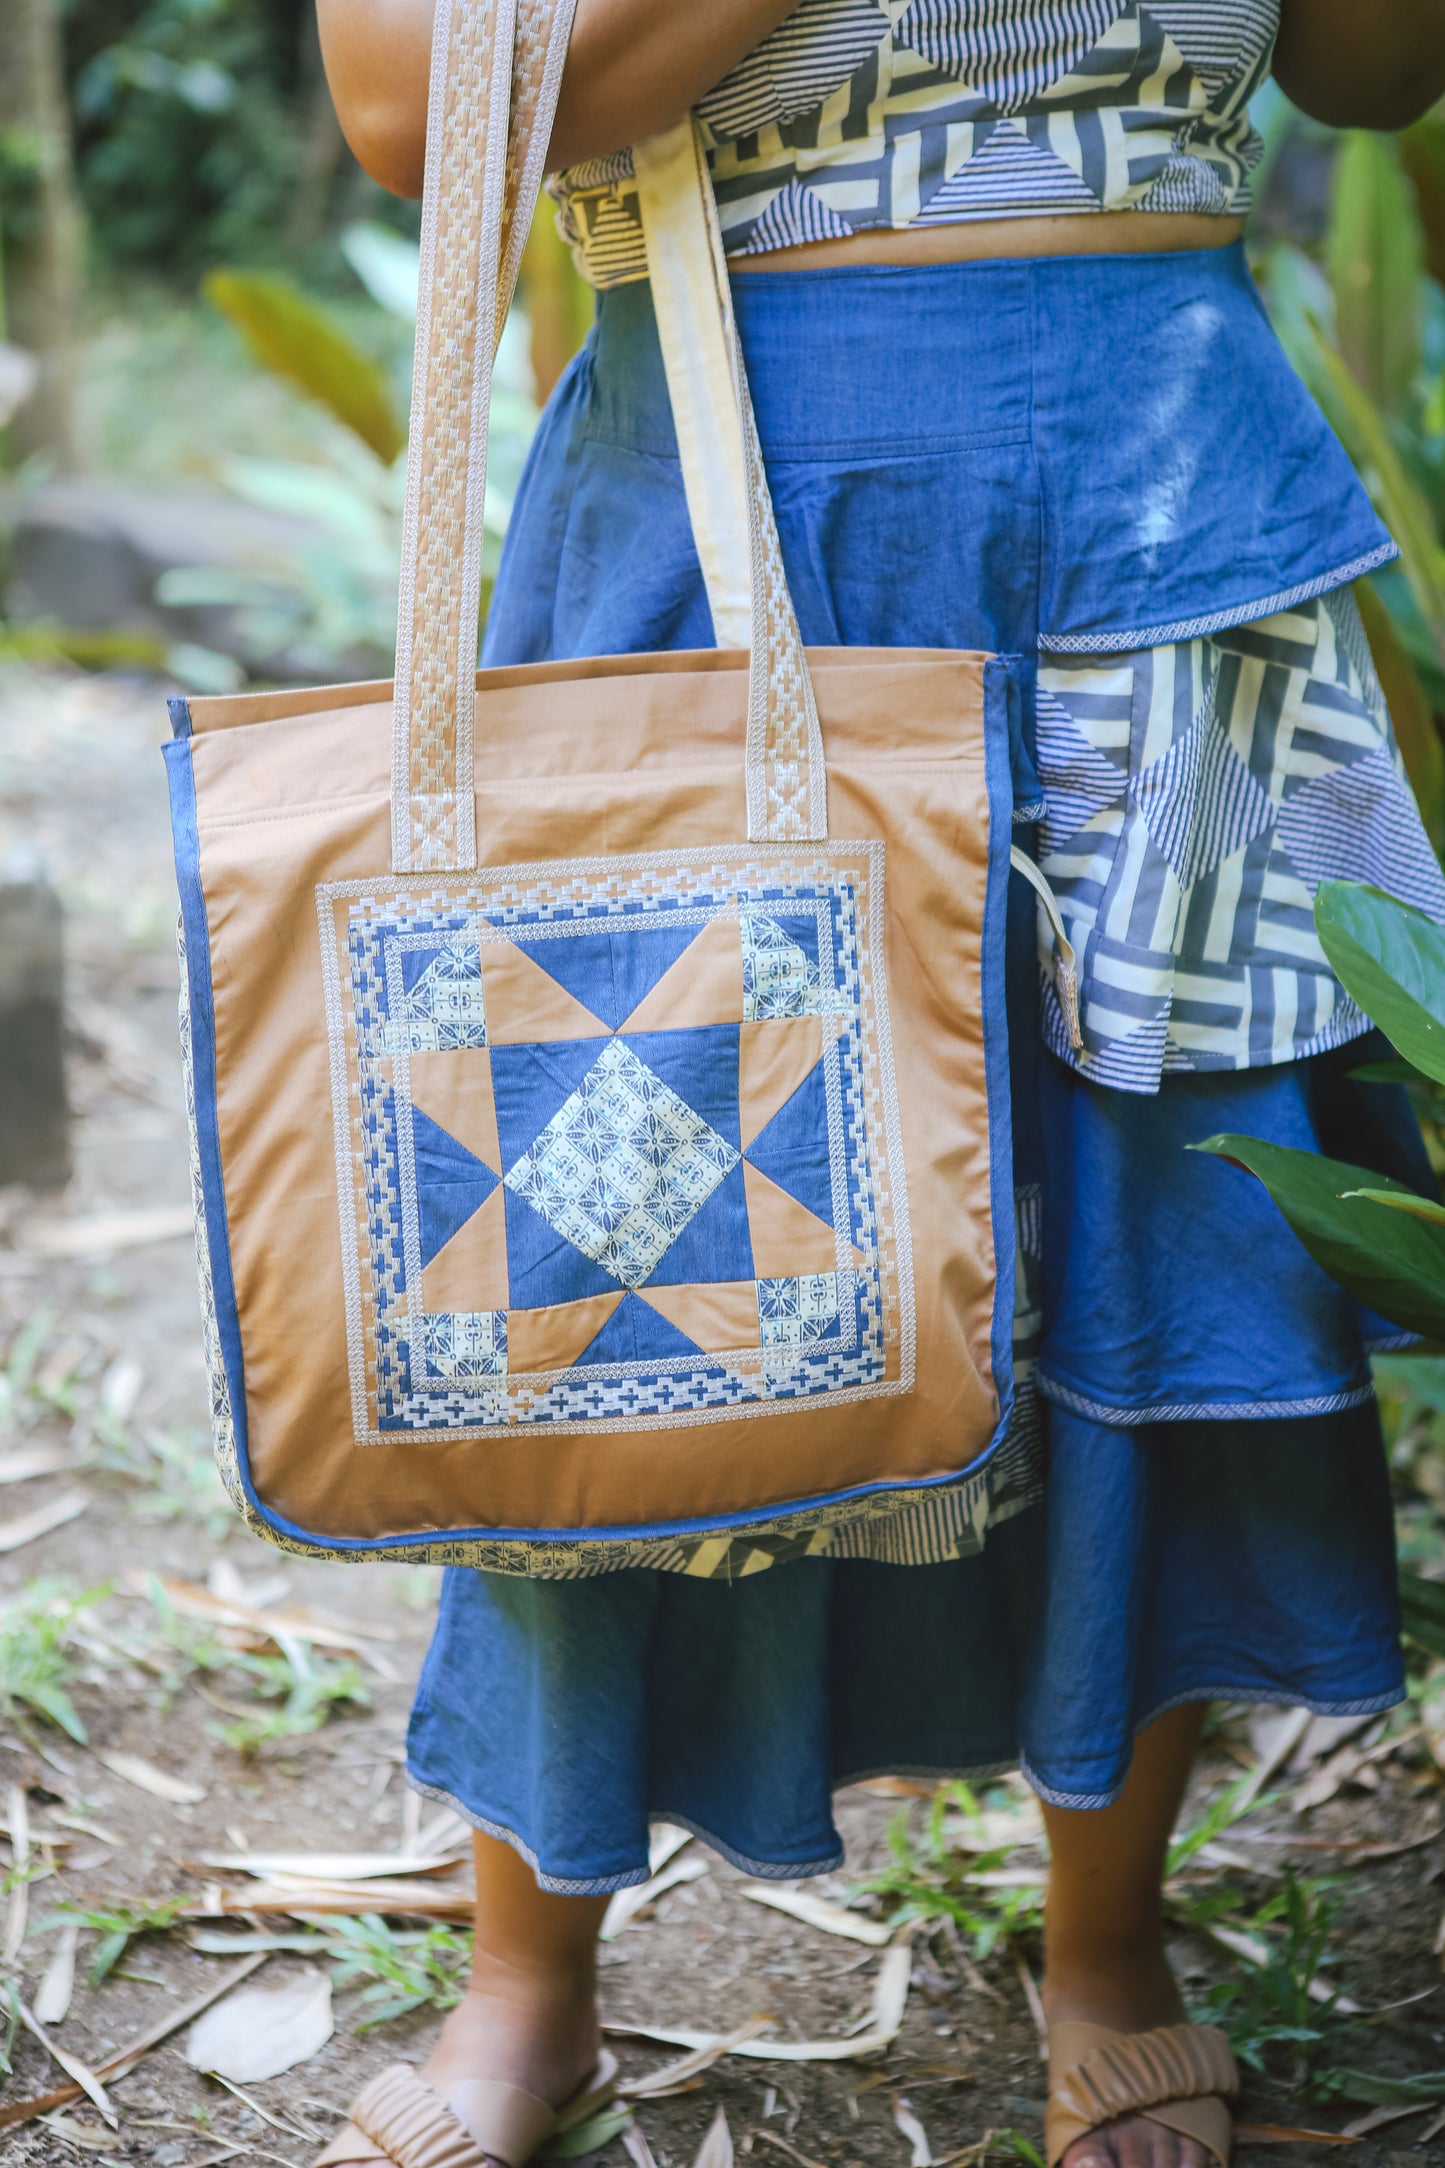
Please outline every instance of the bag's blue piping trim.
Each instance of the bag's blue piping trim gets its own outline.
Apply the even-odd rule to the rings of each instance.
[[[1399,558],[1401,553],[1395,541],[1389,540],[1340,567],[1267,597],[1232,606],[1201,617],[1121,632],[1074,634],[1039,634],[1038,647],[1044,654],[1104,654],[1119,653],[1203,637],[1287,610],[1350,582]]]
[[[1001,1417],[988,1451],[993,1453],[1007,1433],[1013,1412],[1013,1328],[1015,1304],[1016,1239],[1011,1094],[1005,989],[1007,924],[1014,799],[1008,702],[1020,698],[1021,659],[995,655],[986,662],[983,673],[985,778],[989,807],[989,860],[985,891],[980,984],[990,1158],[991,1210],[996,1275],[991,1340],[993,1373]]]
[[[373,1558],[395,1550],[473,1541],[565,1544],[699,1538],[804,1516],[840,1503],[904,1491],[938,1490],[979,1475],[1005,1438],[1012,1409],[1011,1325],[1013,1298],[1011,1143],[1007,1090],[1007,1051],[1003,1027],[984,1032],[990,1112],[994,1234],[1000,1265],[994,1315],[993,1354],[1001,1406],[1000,1421],[987,1447],[963,1468],[938,1476],[866,1484],[763,1508],[695,1521],[562,1529],[424,1529],[373,1538],[349,1538],[311,1532],[269,1508],[255,1490],[249,1465],[242,1350],[230,1252],[216,1110],[215,1026],[208,927],[201,873],[188,709],[185,730],[163,748],[169,776],[174,855],[185,932],[191,1005],[195,1116],[217,1321],[231,1402],[239,1479],[249,1505],[266,1525],[289,1540],[335,1557]],[[1004,921],[1010,831],[1007,733],[994,730],[989,742],[987,773],[993,831],[985,902],[984,983],[995,973],[1002,982]]]
[[[1324,1415],[1363,1405],[1374,1399],[1376,1390],[1371,1380],[1334,1392],[1283,1400],[1209,1401],[1131,1406],[1105,1402],[1080,1393],[1051,1378],[1040,1368],[1033,1373],[1040,1395],[1076,1414],[1110,1427],[1129,1428],[1156,1423],[1235,1419],[1262,1420]]]
[[[194,1106],[205,1218],[205,1237],[210,1261],[216,1317],[236,1439],[238,1464],[248,1496],[253,1496],[247,1466],[244,1370],[230,1253],[225,1194],[222,1179],[216,1105],[215,1023],[207,913],[201,879],[189,709],[183,701],[171,702],[172,721],[177,733],[163,749],[168,775],[174,854],[185,940],[191,1028]],[[184,732],[177,709],[184,709]]]

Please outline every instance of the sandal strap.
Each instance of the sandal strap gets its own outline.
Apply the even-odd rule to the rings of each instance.
[[[1053,2027],[1050,2037],[1051,2061],[1047,2145],[1048,2159],[1055,2162],[1076,2138],[1127,2115],[1150,2114],[1176,2128],[1187,2122],[1191,2132],[1200,2115],[1185,2108],[1184,2103],[1215,2103],[1219,2115],[1204,2114],[1210,2135],[1200,2137],[1222,2163],[1227,2160],[1227,2118],[1223,2104],[1239,2092],[1238,2070],[1225,2033],[1213,2026],[1182,2024],[1131,2034],[1076,2022]],[[1226,2136],[1222,2147],[1214,2130],[1222,2116]],[[1177,2109],[1180,2123],[1169,2121]]]
[[[378,2146],[397,2168],[486,2168],[486,2155],[443,2099],[406,2064],[388,2066],[362,2088],[350,2110],[351,2122]]]

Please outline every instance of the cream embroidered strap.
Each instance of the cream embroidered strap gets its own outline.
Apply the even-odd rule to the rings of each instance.
[[[635,148],[639,198],[689,510],[720,646],[729,644],[741,571],[739,544],[746,521],[751,663],[746,761],[749,840],[817,839],[827,836],[826,775],[814,694],[786,581],[776,523],[736,329],[715,197],[696,126],[690,117]],[[741,434],[720,458],[712,444],[717,386],[730,384]]]
[[[418,307],[398,621],[393,758],[393,867],[398,871],[475,865],[472,737],[489,394],[493,356],[511,296],[550,137],[575,0],[438,0],[433,35]]]

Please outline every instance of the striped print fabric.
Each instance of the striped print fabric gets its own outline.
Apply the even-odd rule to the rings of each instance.
[[[1267,71],[1278,21],[1276,0],[945,0],[805,0],[699,104],[728,252],[743,256],[861,231],[1029,214],[1086,214],[1130,208],[1225,215],[1248,208],[1249,174],[1261,149],[1245,108]],[[586,277],[603,287],[646,277],[645,255],[629,153],[557,176],[560,225]]]
[[[1364,879],[1445,922],[1445,886],[1405,778],[1352,594],[1347,587],[1248,625],[1129,653],[1085,659],[1044,656],[1038,695],[1038,762],[1048,808],[1039,832],[1039,861],[1057,896],[1078,955],[1084,1050],[1073,1049],[1045,961],[1045,1035],[1054,1052],[1093,1082],[1152,1093],[1166,1074],[1266,1066],[1322,1052],[1370,1028],[1330,971],[1314,931],[1312,895],[1322,879]],[[1041,959],[1052,958],[1052,943],[1041,926]]]

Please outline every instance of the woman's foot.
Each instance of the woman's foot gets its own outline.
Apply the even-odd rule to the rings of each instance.
[[[1074,2020],[1104,2026],[1127,2034],[1179,2023],[1185,2015],[1177,1985],[1159,1944],[1109,1949],[1097,1945],[1081,1953],[1052,1951],[1043,1991],[1046,2014],[1051,2025]],[[1179,2135],[1147,2117],[1138,2114],[1107,2124],[1072,2142],[1062,2157],[1060,2168],[1214,2168],[1210,2155],[1197,2141]]]

